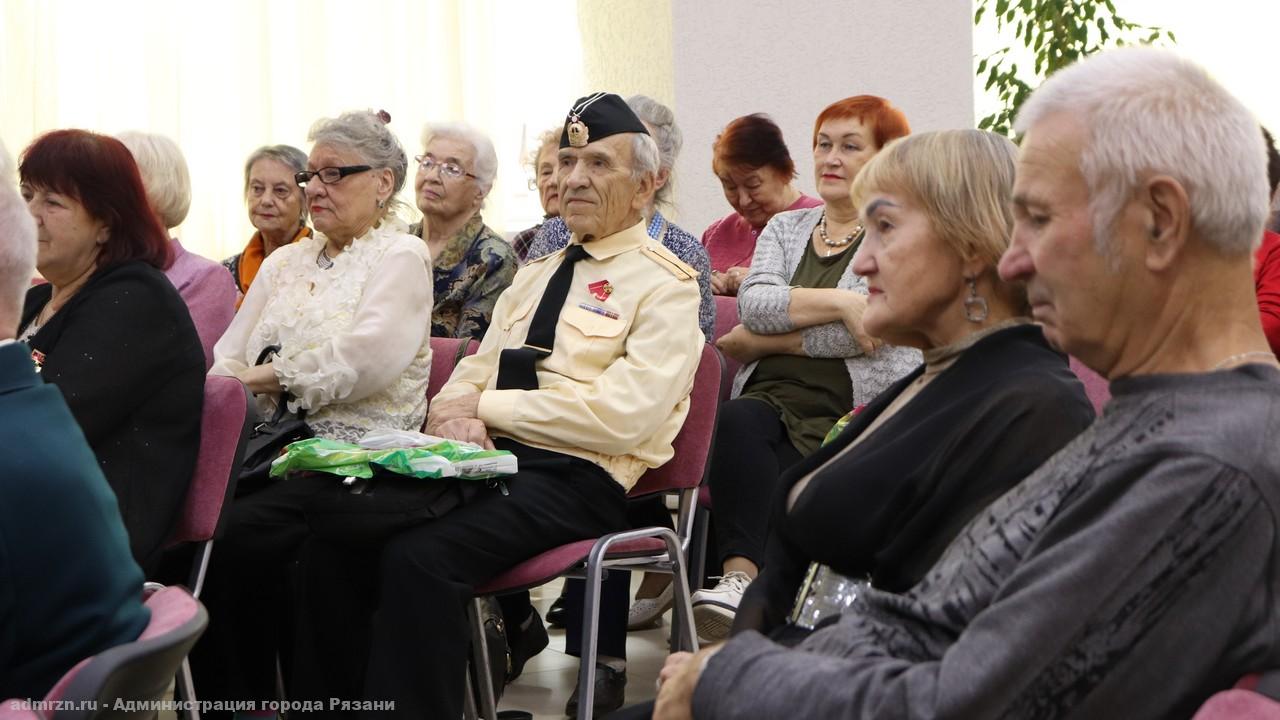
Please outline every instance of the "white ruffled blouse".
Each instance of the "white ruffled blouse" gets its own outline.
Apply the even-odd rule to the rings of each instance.
[[[352,443],[373,429],[419,430],[428,406],[425,397],[431,362],[430,323],[433,304],[431,263],[425,242],[386,222],[352,242],[325,270],[316,261],[327,240],[321,233],[276,250],[265,260],[230,327],[214,347],[214,363],[209,374],[236,375],[253,364],[264,347],[277,344],[282,348],[272,364],[279,381],[294,397],[289,409],[307,409],[307,421],[318,436]],[[263,413],[274,411],[275,397],[258,397]]]

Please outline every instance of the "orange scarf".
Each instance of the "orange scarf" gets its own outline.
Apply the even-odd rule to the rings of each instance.
[[[266,257],[263,239],[260,230],[254,234],[242,253],[239,261],[237,282],[239,286],[240,296],[237,300],[236,305],[237,310]],[[309,227],[303,226],[289,243],[295,243],[304,238],[312,236],[312,231]]]

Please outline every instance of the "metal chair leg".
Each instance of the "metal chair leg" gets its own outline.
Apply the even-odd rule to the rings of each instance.
[[[490,665],[489,652],[485,638],[483,623],[483,599],[474,598],[469,609],[469,615],[472,643],[471,677],[479,696],[479,716],[485,720],[496,720],[497,714],[495,692],[489,672]],[[471,689],[467,690],[467,702],[474,705]]]
[[[594,552],[587,562],[586,583],[584,602],[583,628],[578,685],[579,700],[577,718],[581,720],[589,720],[593,717],[594,701],[594,687],[598,647],[597,636],[599,621],[601,586],[605,571],[603,567],[603,553],[598,558]]]
[[[668,530],[662,536],[668,548],[668,556],[672,564],[672,575],[674,584],[673,601],[674,608],[672,637],[673,645],[677,637],[683,635],[684,642],[676,649],[697,652],[698,648],[697,637],[692,615],[690,582],[685,566],[685,560],[677,537]]]
[[[200,720],[199,706],[194,691],[193,681],[189,661],[184,657],[175,681],[176,689],[176,695],[185,702],[186,709],[183,714],[188,720]]]

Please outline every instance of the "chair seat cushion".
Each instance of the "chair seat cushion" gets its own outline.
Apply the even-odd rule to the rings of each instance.
[[[585,539],[547,550],[519,564],[477,588],[476,595],[501,594],[539,585],[557,577],[585,561],[597,539]],[[613,544],[606,559],[621,559],[665,553],[665,542],[657,538],[642,538]]]

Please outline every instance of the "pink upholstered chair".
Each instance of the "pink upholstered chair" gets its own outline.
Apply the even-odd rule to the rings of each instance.
[[[549,550],[520,564],[478,588],[471,615],[473,643],[472,681],[479,684],[480,715],[488,720],[496,718],[496,704],[488,672],[488,650],[484,642],[480,597],[510,593],[535,587],[559,577],[585,577],[584,625],[579,678],[579,718],[589,718],[593,705],[594,679],[601,582],[606,567],[622,566],[629,570],[673,574],[676,595],[673,641],[679,649],[697,650],[697,640],[692,622],[690,590],[685,559],[691,535],[696,494],[705,477],[716,424],[724,365],[721,354],[709,343],[703,349],[690,398],[689,414],[673,443],[674,457],[662,466],[645,473],[629,494],[630,499],[660,493],[679,493],[679,505],[676,530],[654,527],[614,533],[597,539],[582,540]]]
[[[462,340],[455,338],[442,338],[432,337],[430,341],[432,350],[432,357],[428,385],[426,394],[429,402],[434,397],[448,380],[451,374],[457,359]]]
[[[714,296],[716,315],[714,331],[714,341],[718,339],[739,324],[739,317],[737,301],[737,297],[721,296]],[[734,378],[742,365],[735,359],[725,356],[725,375],[722,381],[723,388],[722,399],[727,399]]]
[[[1256,692],[1240,689],[1232,689],[1217,693],[1206,702],[1194,716],[1193,720],[1280,720],[1280,703]]]
[[[1280,670],[1265,673],[1246,675],[1238,681],[1233,689],[1215,693],[1198,711],[1192,720],[1280,720],[1280,703],[1276,699],[1280,694]]]
[[[44,698],[44,706],[58,709],[33,708],[21,700],[9,700],[0,705],[0,720],[91,720],[97,718],[154,718],[156,710],[145,707],[147,703],[161,700],[178,668],[207,626],[208,616],[203,606],[184,588],[175,586],[161,589],[151,594],[146,603],[152,618],[138,639],[83,660],[68,671]],[[136,712],[113,710],[118,700],[140,704]]]
[[[213,542],[222,532],[223,507],[233,498],[247,440],[252,430],[253,416],[250,412],[251,396],[243,384],[235,378],[224,376],[208,376],[205,382],[200,441],[195,470],[177,523],[166,543],[166,548],[186,543],[198,543],[200,547],[189,581],[193,595],[198,598],[201,592]]]
[[[205,382],[200,441],[195,471],[185,498],[181,516],[166,543],[166,549],[189,543],[197,544],[196,554],[188,581],[193,597],[200,598],[214,540],[222,534],[223,509],[233,498],[246,444],[252,429],[254,415],[250,413],[251,396],[243,384],[235,378],[224,376],[207,376]],[[184,659],[176,681],[178,694],[183,700],[196,700],[189,665]],[[194,706],[187,716],[193,720],[200,718]]]

